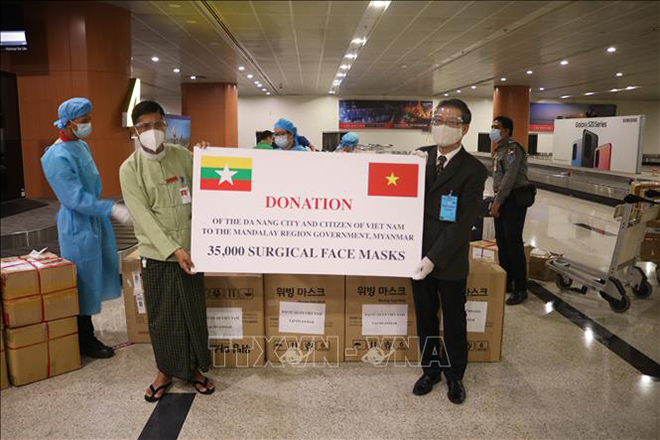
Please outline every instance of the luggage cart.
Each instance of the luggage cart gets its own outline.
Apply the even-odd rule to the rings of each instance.
[[[653,289],[644,272],[635,265],[646,230],[647,223],[658,217],[660,210],[660,203],[649,199],[630,194],[623,200],[627,203],[621,206],[622,211],[621,221],[611,262],[608,271],[604,272],[577,261],[560,256],[553,257],[546,264],[557,274],[556,283],[560,290],[574,290],[584,294],[590,289],[596,290],[609,304],[611,309],[617,313],[622,313],[628,310],[630,306],[630,300],[626,294],[626,287],[630,287],[634,295],[640,298],[646,298],[651,295]],[[574,281],[582,285],[582,289],[570,289]]]

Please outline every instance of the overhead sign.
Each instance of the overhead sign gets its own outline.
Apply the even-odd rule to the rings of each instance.
[[[553,141],[553,162],[565,165],[609,171],[629,173],[639,173],[641,168],[642,148],[643,141],[642,137],[645,120],[645,115],[634,115],[617,117],[556,120]]]
[[[421,129],[428,128],[433,111],[433,101],[429,100],[404,101],[384,100],[339,100],[339,129],[366,129],[370,128],[387,129]]]
[[[614,104],[591,104],[569,103],[530,103],[530,113],[529,132],[550,132],[554,131],[554,123],[555,119],[594,118],[611,117],[616,115],[616,110],[617,106]]]
[[[410,277],[421,257],[425,165],[423,159],[416,156],[376,154],[350,154],[310,153],[217,148],[196,149],[194,153],[194,170],[192,218],[192,258],[198,271],[207,272],[364,275]]]

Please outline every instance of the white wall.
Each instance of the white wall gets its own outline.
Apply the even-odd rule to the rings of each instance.
[[[249,148],[255,145],[255,132],[273,128],[273,124],[281,117],[291,120],[297,127],[299,133],[305,136],[317,147],[322,148],[322,131],[338,131],[338,104],[339,98],[332,96],[251,96],[239,97],[238,108],[239,146]],[[360,137],[360,143],[393,144],[395,150],[410,150],[432,143],[430,133],[425,133],[420,130],[389,130],[370,129],[366,130],[354,130]],[[464,143],[468,150],[477,151],[477,132],[482,131],[489,131],[492,113],[492,102],[488,99],[466,100],[472,114],[473,122]],[[383,97],[359,97],[358,99],[394,99]],[[428,97],[397,98],[398,99],[432,99]],[[439,101],[434,100],[434,106]]]

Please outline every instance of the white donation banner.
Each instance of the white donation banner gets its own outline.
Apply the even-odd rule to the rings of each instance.
[[[199,272],[322,274],[410,277],[421,257],[425,161],[417,156],[381,154],[336,154],[217,148],[196,149],[194,153],[194,172],[192,218],[192,259]]]

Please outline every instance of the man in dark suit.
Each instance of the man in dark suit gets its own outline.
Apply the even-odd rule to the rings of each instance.
[[[482,199],[487,173],[485,166],[462,148],[462,140],[469,128],[471,114],[466,104],[458,98],[440,101],[432,121],[432,133],[436,145],[421,148],[415,153],[427,158],[423,244],[423,259],[419,264],[413,277],[413,291],[423,370],[423,375],[415,384],[413,394],[426,395],[440,379],[443,371],[448,383],[448,397],[451,402],[459,404],[465,400],[466,394],[462,381],[467,364],[468,349],[465,305],[466,301],[466,285],[469,268],[469,244],[472,227],[477,219]],[[444,327],[444,345],[440,342],[438,313],[441,302]]]

